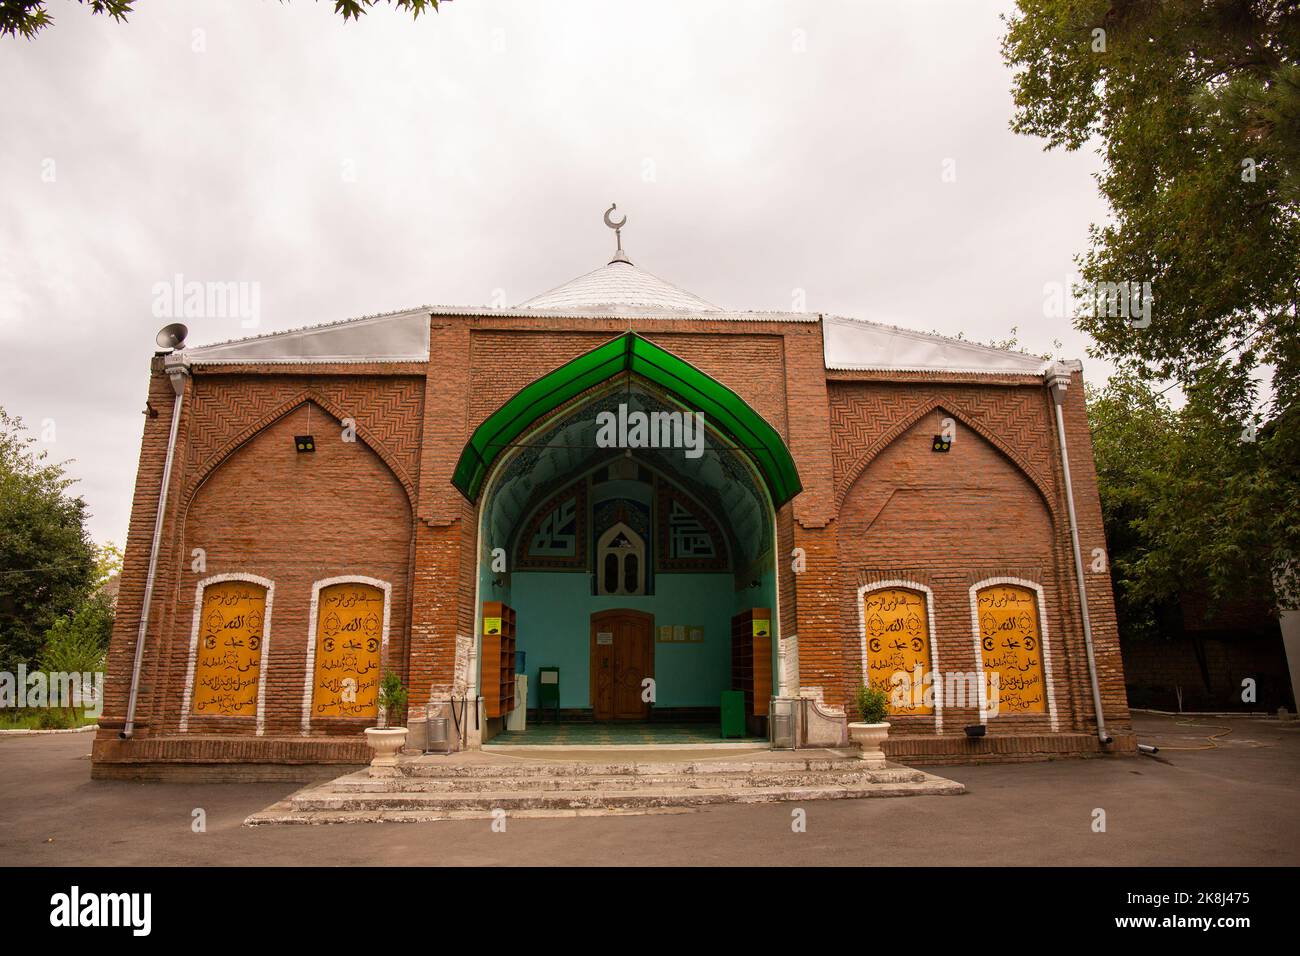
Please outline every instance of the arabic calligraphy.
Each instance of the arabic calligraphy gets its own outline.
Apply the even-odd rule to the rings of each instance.
[[[385,594],[381,588],[358,582],[347,582],[323,587],[319,593],[312,703],[312,714],[317,717],[376,717],[378,713],[378,689],[380,673]]]
[[[924,594],[904,588],[885,588],[865,593],[863,598],[867,648],[868,682],[891,696],[890,713],[896,715],[926,715],[934,713],[933,697],[924,695],[924,680],[913,680],[930,672],[931,660],[926,602]],[[915,684],[914,693],[894,694],[895,685]],[[904,674],[904,681],[895,681],[895,674]]]
[[[1003,714],[1046,713],[1046,684],[1044,680],[1038,605],[1035,592],[1028,588],[1014,585],[996,585],[980,590],[977,595],[977,608],[983,664],[986,674],[996,673],[998,677],[998,702],[989,701],[989,708]]]
[[[192,698],[192,713],[207,716],[256,716],[267,588],[252,582],[237,580],[209,584],[203,589]]]

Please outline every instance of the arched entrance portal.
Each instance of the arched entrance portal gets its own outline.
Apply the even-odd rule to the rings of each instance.
[[[792,461],[777,433],[733,392],[648,341],[629,332],[524,388],[475,432],[456,471],[457,486],[479,506],[478,642],[480,693],[487,699],[499,688],[497,643],[482,628],[505,608],[513,621],[514,646],[527,679],[527,729],[519,733],[504,703],[487,702],[485,736],[518,743],[575,742],[702,742],[718,739],[724,691],[744,690],[745,733],[762,737],[776,670],[778,603],[775,511],[800,489]],[[491,662],[492,681],[481,679]]]

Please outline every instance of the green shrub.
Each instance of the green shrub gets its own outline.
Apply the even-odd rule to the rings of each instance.
[[[72,722],[62,709],[48,708],[40,711],[37,716],[36,723],[37,728],[42,730],[59,729],[67,729]]]
[[[872,687],[867,684],[861,684],[857,690],[856,701],[859,714],[863,723],[881,723],[886,721],[888,714],[889,697],[882,689]]]
[[[102,671],[113,624],[114,610],[106,598],[97,595],[84,602],[71,614],[60,616],[45,633],[45,642],[38,659],[40,668],[47,671],[89,673]]]
[[[379,689],[379,702],[384,711],[385,716],[384,725],[392,727],[404,726],[406,705],[408,697],[408,693],[400,677],[395,671],[386,670],[381,679]]]

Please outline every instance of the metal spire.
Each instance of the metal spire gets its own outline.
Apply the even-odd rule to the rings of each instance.
[[[604,214],[604,222],[610,228],[615,230],[617,245],[616,253],[609,263],[620,262],[632,264],[622,249],[621,240],[621,228],[628,222],[625,212],[620,220],[614,221],[611,216],[617,209],[616,203],[612,203],[608,210]]]

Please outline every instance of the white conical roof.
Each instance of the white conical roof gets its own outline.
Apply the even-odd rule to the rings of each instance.
[[[601,314],[684,312],[689,313],[714,313],[723,311],[716,306],[637,267],[625,258],[617,257],[608,264],[521,303],[519,309]]]

